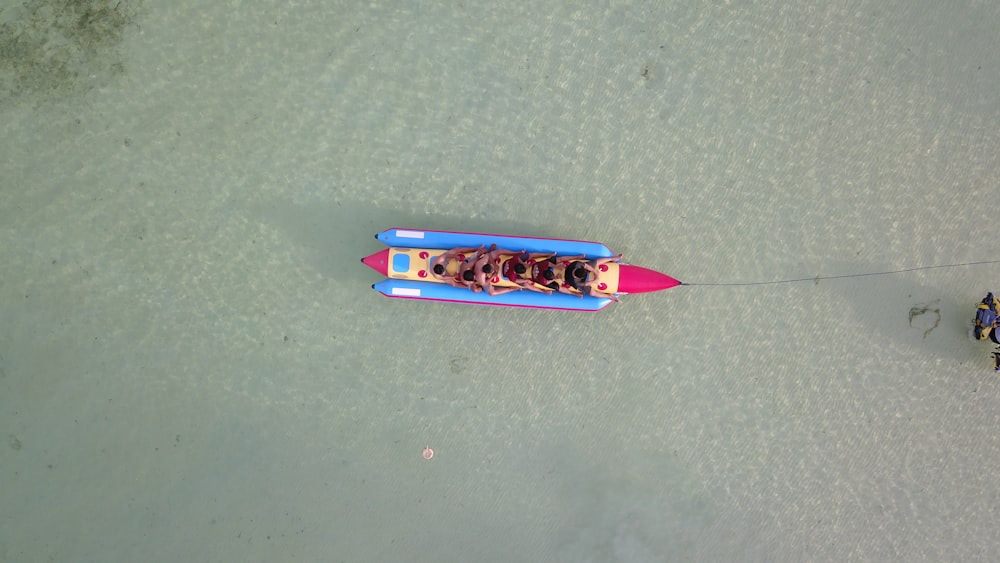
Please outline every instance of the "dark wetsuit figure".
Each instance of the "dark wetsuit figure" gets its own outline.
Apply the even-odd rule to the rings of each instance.
[[[576,261],[567,266],[565,272],[565,282],[568,287],[581,291],[583,290],[583,284],[587,281],[588,273],[583,262]]]
[[[555,263],[554,258],[545,258],[537,260],[533,256],[538,257],[527,252],[512,255],[504,264],[503,273],[507,279],[527,289],[545,292],[556,289],[558,285],[553,282],[555,276],[553,270]],[[543,290],[537,286],[548,288]]]
[[[519,278],[523,278],[523,274],[527,271],[527,267],[528,253],[514,254],[505,262],[503,274],[510,281],[517,283]]]
[[[553,290],[558,290],[559,284],[554,280],[555,276],[553,268],[556,263],[555,258],[541,261],[534,265],[532,270],[534,282]]]

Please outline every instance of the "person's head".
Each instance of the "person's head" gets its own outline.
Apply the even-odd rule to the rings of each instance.
[[[436,264],[433,268],[434,273],[438,275],[444,275],[445,271],[446,271],[444,266],[440,264]]]
[[[514,270],[517,274],[521,275],[525,273],[526,271],[526,266],[523,264],[519,263],[514,266]]]
[[[581,265],[577,264],[573,274],[575,278],[582,280],[587,278],[587,270]]]
[[[471,282],[475,280],[475,273],[471,270],[467,270],[463,273],[463,277],[464,281]]]
[[[548,280],[553,280],[555,276],[554,271],[550,268],[543,272],[543,277]]]
[[[490,274],[493,272],[493,268],[492,264],[488,263],[487,263],[483,265],[482,270],[485,274]]]

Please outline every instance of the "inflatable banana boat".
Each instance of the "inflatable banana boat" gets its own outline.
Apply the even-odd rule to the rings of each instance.
[[[373,285],[373,289],[388,297],[486,305],[585,311],[597,311],[616,301],[619,295],[659,291],[680,285],[680,281],[656,271],[624,263],[605,245],[596,242],[490,234],[392,228],[374,236],[389,247],[362,259],[363,263],[387,278]],[[479,263],[474,272],[471,263]]]

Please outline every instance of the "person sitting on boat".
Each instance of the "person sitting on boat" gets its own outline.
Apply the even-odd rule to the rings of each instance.
[[[485,244],[476,249],[470,254],[462,252],[456,252],[456,257],[461,257],[461,262],[454,276],[449,276],[441,270],[435,264],[434,271],[435,277],[444,276],[439,278],[453,286],[472,290],[474,292],[482,291],[482,287],[477,284],[476,277],[477,266],[481,268],[488,254],[485,250]]]
[[[485,246],[481,246],[476,252],[471,255],[465,257],[460,264],[456,274],[455,279],[462,286],[477,292],[482,288],[476,289],[476,268],[483,263],[484,257],[488,256],[488,252],[485,251]]]
[[[561,284],[557,278],[555,270],[558,264],[558,260],[555,256],[545,260],[539,261],[532,267],[532,278],[536,288],[540,288],[547,293],[559,291]]]
[[[553,280],[544,285],[556,291],[573,295],[581,295],[573,290],[573,286],[565,282],[566,279],[567,269],[571,267],[575,268],[574,264],[578,261],[583,260],[587,257],[581,253],[581,255],[568,257],[562,256],[558,256],[549,260],[550,265],[546,271],[540,273],[547,279]],[[552,275],[550,279],[549,275],[550,271]]]
[[[499,268],[494,264],[499,261],[499,255],[511,252],[497,249],[494,243],[487,252],[485,245],[475,248],[459,248],[448,251],[437,257],[432,261],[431,272],[435,278],[455,287],[467,289],[477,293],[485,289],[492,296],[518,290],[520,288],[511,288],[495,289],[490,281],[491,274]],[[448,275],[446,265],[449,259],[462,259],[455,276]]]
[[[989,338],[995,343],[1000,344],[1000,339],[997,334],[997,328],[1000,323],[1000,301],[994,296],[992,292],[989,292],[986,297],[982,300],[977,309],[974,324],[974,333],[977,339],[982,340]]]
[[[531,253],[524,250],[509,257],[503,265],[503,275],[510,281],[515,283],[521,287],[529,290],[546,293],[550,293],[555,289],[546,286],[554,280],[554,275],[551,271],[550,260],[555,254],[542,252]]]
[[[491,280],[499,270],[499,256],[503,254],[510,254],[510,251],[499,250],[494,243],[487,252],[484,246],[474,250],[473,254],[466,256],[461,263],[455,277],[447,276],[443,268],[437,268],[436,264],[432,270],[435,276],[453,286],[468,289],[476,293],[486,290],[489,295],[494,296],[519,290],[519,287],[507,288],[495,288]],[[466,253],[457,253],[457,255]]]
[[[600,298],[605,298],[617,302],[617,297],[613,294],[599,290],[598,269],[601,265],[621,259],[621,254],[615,256],[596,259],[589,261],[575,261],[566,266],[564,273],[564,286],[574,291],[563,291],[581,296],[588,295]]]
[[[462,280],[465,271],[470,270],[485,249],[485,244],[477,248],[472,247],[466,248],[458,248],[447,251],[434,259],[431,264],[431,273],[435,279],[437,279],[455,287],[468,287]],[[459,267],[459,271],[454,275],[447,274],[447,267],[448,261],[453,259],[460,259],[462,262]]]
[[[500,295],[520,290],[522,287],[508,287],[496,288],[493,283],[494,279],[498,280],[500,269],[501,256],[513,254],[513,251],[498,249],[494,243],[490,248],[490,251],[483,254],[476,262],[473,269],[474,275],[474,281],[482,291],[483,288],[491,296]]]

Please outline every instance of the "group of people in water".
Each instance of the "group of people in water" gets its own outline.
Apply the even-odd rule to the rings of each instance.
[[[466,288],[474,292],[486,291],[491,296],[524,290],[546,293],[560,292],[581,297],[587,295],[619,301],[615,295],[601,290],[597,275],[602,265],[620,259],[621,255],[610,257],[587,260],[585,255],[567,257],[541,252],[514,251],[498,249],[494,243],[487,249],[484,245],[477,248],[458,248],[446,251],[431,262],[431,274],[437,279],[455,287]],[[458,269],[450,275],[448,265],[451,260],[458,260]],[[517,285],[513,286],[496,286],[502,277]]]
[[[976,311],[976,317],[974,321],[974,335],[977,339],[982,340],[990,339],[993,343],[998,345],[996,350],[993,354],[994,360],[994,369],[1000,373],[1000,337],[997,333],[998,325],[1000,325],[1000,299],[997,299],[992,292],[989,292],[985,298],[979,304]]]

